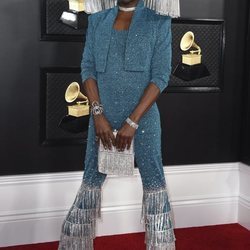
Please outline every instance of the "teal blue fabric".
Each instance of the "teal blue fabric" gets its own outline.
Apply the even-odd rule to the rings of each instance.
[[[167,87],[171,70],[172,51],[171,46],[172,39],[171,28],[171,17],[167,16],[157,15],[154,11],[144,7],[144,3],[143,0],[139,0],[128,31],[124,61],[124,70],[129,71],[140,71],[149,72],[150,70],[151,77],[150,81],[155,83],[160,88],[161,92]],[[110,46],[110,42],[113,24],[118,12],[118,5],[113,8],[101,11],[91,15],[88,18],[89,26],[86,35],[86,40],[81,65],[82,72],[81,70],[82,81],[84,81],[88,78],[92,76],[95,80],[98,72],[105,72],[107,64],[107,57]]]
[[[122,125],[125,120],[131,113],[138,103],[147,85],[152,81],[158,86],[161,92],[167,86],[171,67],[171,19],[168,17],[159,16],[150,10],[142,7],[142,1],[139,1],[129,30],[125,30],[119,31],[114,29],[112,25],[117,9],[114,8],[97,13],[89,17],[89,26],[81,65],[82,82],[91,77],[97,80],[100,98],[104,108],[104,113],[113,128],[118,130]],[[139,127],[136,131],[134,140],[135,158],[142,180],[143,188],[149,190],[162,188],[166,186],[165,178],[163,170],[161,146],[161,126],[159,110],[156,101],[140,120]],[[101,186],[107,175],[99,172],[97,164],[98,158],[98,146],[95,140],[95,131],[92,113],[91,113],[88,134],[88,139],[85,159],[84,180],[89,185],[94,187]],[[151,35],[147,31],[152,31]]]

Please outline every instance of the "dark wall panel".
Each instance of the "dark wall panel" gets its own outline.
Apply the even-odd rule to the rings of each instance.
[[[245,64],[244,81],[242,97],[242,122],[241,145],[241,149],[240,160],[245,163],[249,165],[250,165],[250,3],[248,2],[248,24],[245,34],[246,32],[246,43]]]
[[[240,139],[242,112],[243,107],[242,100],[243,100],[242,96],[244,92],[243,86],[244,82],[245,54],[246,40],[247,14],[247,9],[248,1],[226,1],[225,6],[226,34],[225,64],[224,65],[225,70],[224,79],[224,85],[225,87],[224,92],[220,101],[219,111],[220,117],[220,140],[219,140],[221,151],[220,155],[222,160],[227,158],[230,154],[233,161],[240,161],[240,157],[241,137]],[[231,132],[229,137],[230,130]]]
[[[181,16],[183,17],[196,18],[201,19],[199,18],[206,19],[217,19],[224,18],[224,7],[226,0],[180,0],[181,8]]]
[[[72,68],[79,70],[80,63],[84,42],[84,36],[77,39],[70,38],[63,40],[42,40],[44,24],[42,4],[45,0],[0,0],[0,28],[1,32],[0,47],[1,62],[0,69],[1,80],[0,103],[1,118],[0,123],[1,166],[0,175],[15,174],[55,172],[77,170],[83,170],[83,165],[86,143],[75,145],[70,144],[42,145],[40,138],[42,127],[41,111],[43,88],[47,83],[40,77],[42,68],[57,70],[64,68],[66,73]],[[226,32],[226,39],[223,81],[223,91],[215,92],[204,92],[186,91],[169,89],[159,97],[158,103],[162,118],[163,161],[165,165],[170,165],[216,162],[239,161],[242,82],[243,83],[244,48],[245,40],[244,26],[246,22],[246,6],[247,0],[239,1],[229,0],[225,1],[207,0],[202,1],[196,0],[181,0],[181,11],[183,18],[196,19],[220,19],[225,20]]]
[[[48,148],[41,146],[40,141],[40,77],[40,69],[43,65],[50,66],[58,66],[66,64],[69,66],[78,66],[79,63],[82,44],[78,43],[69,43],[65,44],[49,43],[46,52],[42,49],[45,44],[40,41],[41,30],[40,27],[40,4],[38,0],[2,0],[0,3],[0,28],[1,32],[0,47],[0,55],[1,59],[0,72],[1,79],[0,84],[1,88],[0,95],[0,109],[2,116],[0,119],[0,146],[1,162],[0,175],[15,174],[36,173],[64,171],[81,169],[85,150],[85,143],[81,146],[70,146],[52,147]],[[45,57],[46,63],[42,62]]]

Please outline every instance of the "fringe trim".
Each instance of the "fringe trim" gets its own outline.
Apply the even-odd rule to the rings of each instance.
[[[147,250],[175,250],[175,241],[176,239],[174,234],[173,223],[173,217],[172,212],[169,201],[169,196],[167,187],[156,190],[144,190],[143,193],[142,203],[141,218],[141,223],[144,223],[145,233],[145,239],[144,241],[147,246]]]
[[[171,212],[167,212],[165,213],[154,215],[144,215],[144,221],[146,229],[147,230],[153,230],[157,231],[166,230],[173,227],[172,220],[171,216],[172,218]]]
[[[146,229],[145,233],[145,237],[144,241],[147,245],[156,246],[165,246],[171,244],[169,243],[174,243],[175,239],[176,240],[173,229],[171,227],[170,229],[162,231],[158,231],[148,230]]]
[[[106,9],[112,8],[113,7],[117,5],[117,0],[101,0],[103,8]]]
[[[117,5],[117,0],[85,0],[85,11],[87,14],[91,14],[97,12],[107,9],[111,8]]]
[[[74,201],[71,207],[68,212],[66,217],[63,222],[61,232],[58,250],[93,250],[93,240],[96,236],[96,219],[101,217],[101,188],[93,188],[86,185],[83,180],[82,183],[78,191]]]
[[[179,0],[144,0],[144,6],[148,8],[154,10],[157,14],[161,15],[165,15],[170,16],[175,18],[180,16],[180,7]]]
[[[105,174],[111,174],[121,176],[130,176],[134,174],[134,142],[134,138],[131,143],[131,145],[130,150],[126,149],[122,152],[118,151],[112,144],[112,149],[105,149],[104,146],[100,140],[100,143],[98,149],[98,171]],[[115,136],[117,135],[117,131],[114,130],[113,132]]]
[[[69,236],[65,235],[61,235],[59,246],[58,250],[94,250],[94,248],[93,239],[89,239],[89,237],[84,237],[82,238]]]
[[[150,214],[154,215],[158,214],[162,214],[170,210],[170,208],[169,197],[167,188],[160,188],[162,189],[154,190],[145,190],[143,191],[142,206],[142,210],[141,219],[144,219],[145,215],[149,215]]]
[[[157,14],[170,16],[175,18],[180,16],[180,7],[179,0],[144,0],[144,6],[152,10],[154,10]],[[89,14],[90,14],[101,11],[107,9],[112,8],[117,5],[117,0],[85,0],[85,12]]]
[[[122,176],[130,176],[134,174],[134,153],[129,153],[131,154],[113,152],[101,151],[99,149],[98,156],[98,171],[105,174],[110,174]]]
[[[174,250],[176,249],[175,242],[170,243],[164,244],[157,246],[147,245],[146,250]]]
[[[83,209],[96,209],[96,214],[97,212],[98,217],[100,217],[101,211],[100,213],[101,207],[101,188],[91,187],[84,183],[86,182],[82,181],[82,183],[78,191],[75,199],[73,203],[76,207]]]
[[[68,221],[65,221],[63,224],[63,230],[64,235],[66,235],[70,237],[80,237],[78,238],[86,237],[95,238],[95,231],[96,225],[95,220],[93,220],[88,223],[83,224],[80,224],[72,223]]]

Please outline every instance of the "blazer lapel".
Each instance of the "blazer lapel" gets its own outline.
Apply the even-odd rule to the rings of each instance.
[[[146,56],[149,51],[150,40],[152,33],[150,30],[151,27],[148,24],[146,18],[147,17],[143,2],[142,0],[137,4],[139,4],[134,13],[130,26],[126,43],[125,56],[125,60],[124,64],[125,70],[134,71],[144,71],[145,69]]]
[[[149,41],[150,41],[150,33],[149,28],[146,23],[146,16],[143,11],[144,9],[144,4],[143,0],[139,0],[131,21],[128,33],[126,44],[125,55],[125,59],[124,64],[125,70],[136,71],[143,71],[145,68],[145,53],[147,53]],[[97,27],[95,48],[96,54],[96,70],[100,72],[105,72],[108,52],[109,51],[111,36],[112,28],[116,17],[118,13],[118,6],[114,6],[104,19]]]
[[[105,72],[107,57],[108,52],[111,38],[112,27],[116,17],[117,9],[115,6],[107,15],[100,23],[98,23],[95,34],[95,51],[96,67],[96,71],[103,72]]]

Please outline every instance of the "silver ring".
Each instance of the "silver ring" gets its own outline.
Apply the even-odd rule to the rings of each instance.
[[[97,136],[95,136],[95,141],[98,141],[99,137]]]

